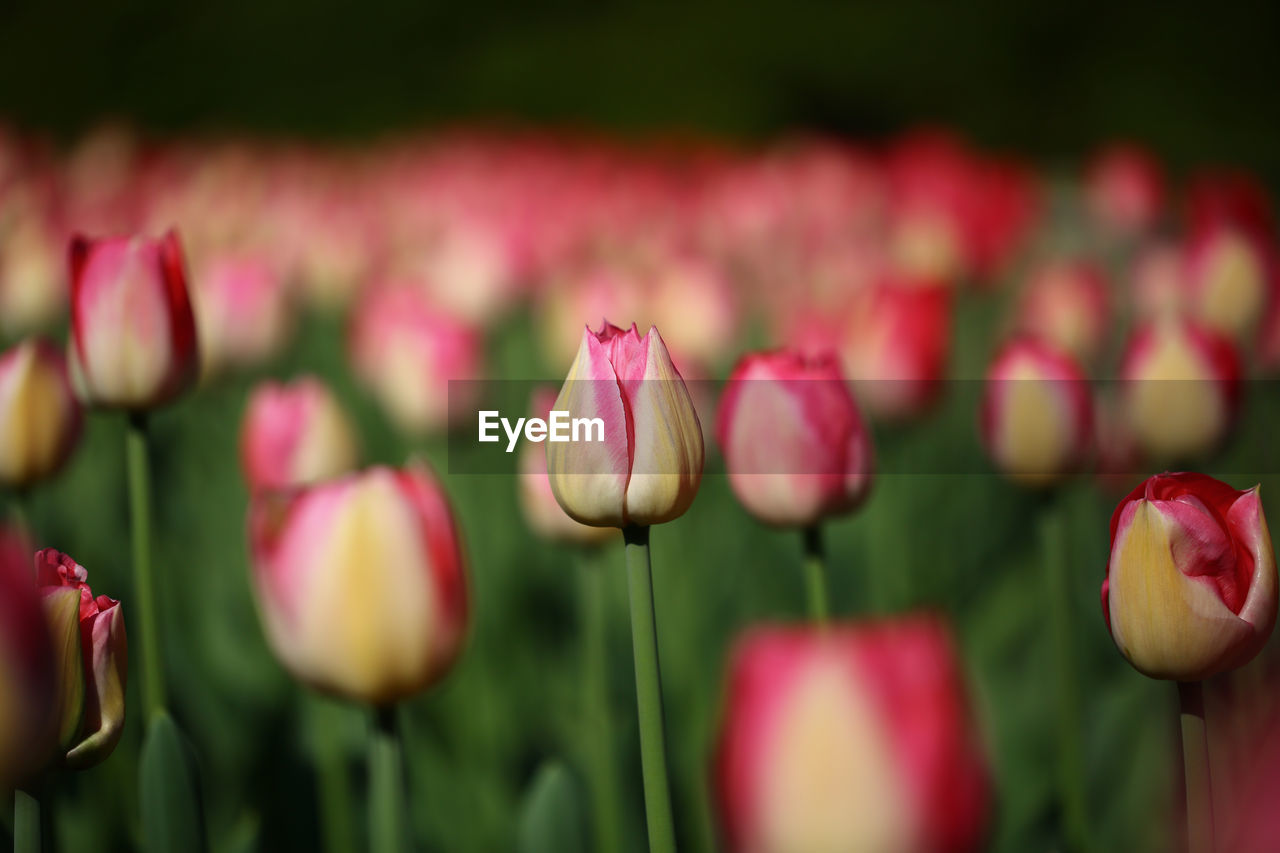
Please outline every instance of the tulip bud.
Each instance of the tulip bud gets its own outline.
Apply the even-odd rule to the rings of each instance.
[[[791,853],[795,851],[910,851],[953,853],[977,849],[983,835],[988,797],[987,773],[968,710],[959,668],[948,632],[932,617],[913,617],[890,622],[817,628],[757,628],[738,641],[732,657],[717,758],[717,789],[728,850],[761,853]]]
[[[1091,362],[1099,353],[1105,341],[1110,319],[1108,288],[1100,272],[1088,263],[1052,263],[1043,267],[1033,275],[1021,299],[1017,321],[1018,332],[1041,340],[1071,355],[1080,362]]]
[[[94,597],[87,581],[87,571],[70,557],[50,548],[35,554],[36,582],[40,589],[54,643],[55,675],[59,688],[57,709],[59,761],[77,770],[92,767],[111,755],[123,732],[127,670],[127,641],[120,603],[106,596]]]
[[[1272,262],[1262,241],[1235,227],[1219,224],[1204,229],[1193,237],[1187,249],[1186,283],[1189,291],[1189,307],[1193,315],[1210,328],[1238,341],[1247,340],[1256,328],[1272,296],[1271,273]]]
[[[612,528],[585,525],[568,516],[557,501],[548,478],[545,447],[540,444],[526,442],[521,445],[519,462],[520,478],[520,505],[529,526],[535,533],[549,540],[591,545],[604,541],[616,535]],[[548,387],[535,392],[530,407],[534,417],[547,418],[555,403],[556,392]]]
[[[29,340],[0,355],[0,483],[12,487],[22,487],[51,475],[66,461],[75,445],[81,426],[81,412],[68,379],[65,359],[54,347],[42,341]]]
[[[46,759],[55,734],[51,723],[56,705],[53,654],[49,632],[30,569],[31,550],[22,531],[0,525],[0,791],[8,790],[37,770]]]
[[[175,231],[158,240],[125,237],[91,240],[76,236],[71,243],[71,369],[80,397],[93,405],[139,410],[155,407],[175,397],[193,384],[198,374],[198,354],[194,319],[189,300],[181,250]]]
[[[49,326],[64,314],[66,303],[63,243],[52,226],[46,220],[50,217],[30,204],[21,205],[12,225],[0,235],[0,335],[17,336]],[[15,192],[10,188],[6,188],[5,193]]]
[[[1101,151],[1087,171],[1085,191],[1090,212],[1100,225],[1125,235],[1131,235],[1151,227],[1159,217],[1165,197],[1164,179],[1159,164],[1151,154],[1138,146],[1118,144]]]
[[[1014,481],[1027,486],[1047,486],[1078,467],[1088,451],[1092,437],[1092,400],[1085,377],[1070,356],[1034,339],[1022,338],[1013,340],[1002,348],[988,369],[980,418],[981,435],[985,446],[996,466]]]
[[[249,530],[255,588],[266,635],[277,656],[295,677],[319,690],[378,705],[394,702],[428,687],[444,675],[460,651],[467,622],[466,582],[461,546],[447,498],[437,481],[425,468],[392,469],[379,467],[304,489],[289,497],[262,492],[251,507]]]
[[[251,393],[241,432],[241,457],[245,478],[252,490],[279,489],[308,485],[336,477],[353,469],[358,462],[354,432],[346,415],[326,385],[316,377],[307,376],[288,384],[264,382]]]
[[[1277,572],[1273,550],[1257,487],[1242,492],[1200,473],[1175,473],[1154,476],[1136,488],[1116,507],[1111,520],[1111,551],[1101,595],[1104,617],[1116,646],[1137,670],[1151,677],[1188,681],[1200,680],[1245,664],[1261,650],[1271,633],[1277,610]]]
[[[691,397],[655,326],[641,339],[635,324],[627,331],[605,322],[600,333],[585,329],[581,346],[553,408],[576,418],[600,418],[604,425],[602,441],[548,443],[547,462],[551,486],[560,505],[574,519],[593,526],[649,525],[676,519],[689,508],[700,484],[704,452],[702,430]]]
[[[834,357],[808,359],[792,350],[749,354],[738,363],[730,377],[720,403],[716,430],[732,489],[749,512],[768,524],[811,526],[826,517],[850,512],[864,501],[871,485],[872,451],[870,436]]]
[[[1131,339],[1122,358],[1120,372],[1125,415],[1137,444],[1150,457],[1160,460],[1178,460],[1205,454],[1219,444],[1234,418],[1239,393],[1240,369],[1235,350],[1227,340],[1184,319],[1169,318],[1140,327]]]
[[[248,257],[219,257],[204,267],[193,292],[202,366],[206,374],[212,374],[223,367],[254,365],[266,361],[283,347],[290,330],[292,307],[284,280],[265,260]]]

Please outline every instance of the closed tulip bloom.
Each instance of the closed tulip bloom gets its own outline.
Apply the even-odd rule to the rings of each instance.
[[[255,588],[266,635],[274,652],[296,678],[324,692],[377,705],[389,704],[430,686],[446,673],[460,650],[468,620],[464,560],[451,509],[439,482],[424,468],[391,469],[379,467],[305,489],[289,497],[264,492],[250,508],[250,540]]]
[[[306,376],[287,384],[265,382],[256,387],[250,396],[241,431],[241,459],[245,478],[251,489],[284,489],[311,484],[336,477],[354,469],[357,463],[357,450],[354,432],[348,418],[327,386],[315,376]]]
[[[95,598],[87,582],[87,571],[66,555],[50,548],[35,554],[36,582],[40,589],[53,639],[58,697],[58,751],[54,761],[75,769],[86,769],[104,760],[114,749],[123,732],[127,670],[127,641],[120,603],[104,595]]]
[[[1210,328],[1238,341],[1244,341],[1251,337],[1273,296],[1271,254],[1262,240],[1238,228],[1226,225],[1208,227],[1193,237],[1187,248],[1185,281],[1188,288],[1188,306],[1193,315]]]
[[[808,358],[793,350],[749,354],[740,361],[730,376],[720,403],[716,431],[733,491],[750,513],[769,524],[811,526],[826,517],[849,513],[866,499],[872,480],[872,450],[870,436],[834,357]]]
[[[1145,455],[1158,460],[1182,460],[1208,453],[1221,442],[1234,418],[1239,396],[1240,370],[1237,354],[1228,340],[1186,319],[1169,318],[1140,327],[1130,340],[1121,363],[1123,409],[1134,439]]]
[[[292,303],[283,278],[267,260],[246,256],[222,256],[204,266],[192,294],[194,300],[202,367],[207,375],[225,367],[255,365],[266,361],[284,346],[292,325]]]
[[[1188,681],[1200,680],[1248,663],[1261,649],[1272,632],[1277,610],[1277,572],[1273,550],[1257,487],[1242,491],[1200,473],[1175,473],[1154,476],[1136,488],[1117,507],[1111,519],[1111,551],[1101,595],[1104,616],[1117,647],[1137,670],[1151,677]]]
[[[98,406],[140,410],[164,404],[192,385],[198,376],[198,353],[194,318],[190,305],[182,254],[176,233],[171,231],[158,241],[135,236],[101,239],[74,238],[71,245],[71,372],[83,400]]]
[[[980,425],[984,445],[996,466],[1014,481],[1027,486],[1048,486],[1080,466],[1091,445],[1093,420],[1091,393],[1083,373],[1070,356],[1034,339],[1020,338],[1007,343],[996,356],[987,372]]]
[[[68,379],[65,359],[51,344],[37,340],[29,340],[0,355],[0,484],[12,487],[27,486],[54,473],[68,458],[80,434],[81,412]]]
[[[1099,270],[1087,263],[1071,262],[1056,262],[1044,266],[1033,275],[1020,301],[1017,322],[1020,333],[1042,340],[1070,354],[1081,362],[1092,362],[1102,349],[1110,323],[1110,312],[1108,287]]]
[[[1090,166],[1085,179],[1085,193],[1091,215],[1103,226],[1124,235],[1131,235],[1151,227],[1159,217],[1166,196],[1164,178],[1160,165],[1150,153],[1142,148],[1131,144],[1115,144],[1100,152]]]
[[[578,441],[547,443],[547,460],[550,482],[558,502],[571,517],[587,525],[618,527],[661,523],[681,516],[691,505],[700,483],[704,457],[703,433],[692,399],[655,326],[641,339],[635,324],[627,331],[606,322],[598,333],[585,329],[580,349],[553,408],[569,412],[571,418],[600,418],[603,422],[603,441]]]
[[[46,761],[54,736],[52,722],[56,701],[53,651],[49,632],[31,571],[31,551],[23,532],[0,524],[0,790],[8,790],[38,769]]]
[[[933,617],[910,617],[895,621],[830,627],[771,627],[754,629],[737,643],[731,662],[716,769],[717,791],[728,848],[736,853],[882,853],[957,853],[977,849],[982,840],[989,796],[986,770],[970,715],[958,663],[947,630]]]

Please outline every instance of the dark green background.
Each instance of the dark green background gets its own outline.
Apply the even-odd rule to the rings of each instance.
[[[267,132],[349,135],[470,116],[524,118],[634,129],[668,128],[704,129],[752,138],[800,126],[877,136],[926,120],[954,125],[995,148],[1019,150],[1051,162],[1073,162],[1100,140],[1120,134],[1149,142],[1179,169],[1205,163],[1235,163],[1280,180],[1274,84],[1280,77],[1280,5],[1189,2],[1129,5],[1067,1],[792,3],[589,3],[571,0],[538,3],[486,0],[450,4],[371,0],[357,4],[261,2],[11,2],[0,2],[0,116],[67,134],[105,115],[132,116],[155,130],[251,128]]]

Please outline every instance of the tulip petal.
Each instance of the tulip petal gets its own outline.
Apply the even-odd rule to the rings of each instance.
[[[81,625],[83,655],[88,665],[85,671],[89,683],[83,727],[83,739],[66,754],[66,764],[76,770],[94,766],[109,756],[122,736],[125,716],[125,694],[127,678],[127,640],[122,609],[117,602],[100,597],[98,604],[99,612]]]
[[[53,644],[55,659],[54,669],[58,685],[58,744],[63,751],[75,741],[86,712],[86,693],[79,618],[81,602],[81,591],[73,586],[45,587],[42,596]]]

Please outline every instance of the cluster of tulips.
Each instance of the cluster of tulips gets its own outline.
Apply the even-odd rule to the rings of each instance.
[[[1042,496],[1043,567],[1051,591],[1071,572],[1054,488],[1073,475],[1142,482],[1116,506],[1102,596],[1103,617],[1117,648],[1141,674],[1181,684],[1189,840],[1204,850],[1237,828],[1213,824],[1200,682],[1249,664],[1269,640],[1277,609],[1277,569],[1259,495],[1197,473],[1138,474],[1202,462],[1229,441],[1252,378],[1280,366],[1280,257],[1267,197],[1246,177],[1214,173],[1190,180],[1178,208],[1155,159],[1132,146],[1106,149],[1077,180],[1048,182],[1014,161],[978,153],[946,134],[924,132],[878,147],[804,138],[758,151],[684,139],[636,145],[563,135],[469,131],[391,139],[354,151],[238,139],[157,144],[109,127],[64,153],[17,134],[0,135],[0,333],[16,341],[0,355],[0,484],[12,492],[15,520],[0,529],[0,787],[15,791],[15,846],[39,850],[41,779],[106,759],[124,731],[128,612],[145,724],[140,841],[151,850],[204,848],[197,766],[169,706],[152,546],[150,414],[228,373],[271,363],[309,308],[343,313],[351,373],[405,435],[472,434],[448,383],[484,378],[486,335],[527,307],[545,367],[566,379],[533,395],[529,410],[601,419],[603,442],[524,444],[515,485],[528,524],[538,535],[591,552],[624,542],[649,849],[675,850],[664,710],[649,530],[684,517],[699,492],[707,459],[718,453],[731,490],[750,517],[798,537],[810,617],[804,623],[755,625],[735,643],[728,665],[713,775],[723,843],[735,851],[965,851],[983,847],[994,798],[984,742],[948,618],[934,611],[852,620],[831,603],[823,529],[867,505],[879,476],[871,425],[901,431],[930,415],[959,373],[949,354],[959,307],[1004,298],[1002,282],[1018,283],[972,419],[994,470]],[[436,685],[465,652],[472,603],[465,546],[449,497],[452,477],[421,460],[364,468],[357,425],[322,377],[261,382],[246,399],[240,439],[250,571],[263,631],[278,660],[303,685],[370,709],[369,824],[372,849],[403,850],[410,842],[407,787],[396,721],[399,703]],[[124,604],[90,592],[87,571],[22,521],[22,504],[76,452],[84,408],[123,418],[135,581]],[[1056,760],[1064,844],[1091,847],[1083,805],[1073,635],[1084,616],[1049,601],[1063,736]],[[606,757],[590,771],[597,848],[619,849],[615,768]],[[726,378],[717,400],[703,399],[701,378]],[[37,335],[66,324],[65,348]]]

